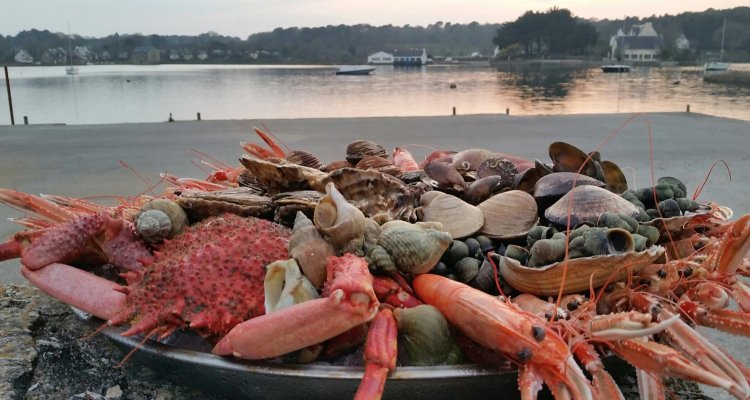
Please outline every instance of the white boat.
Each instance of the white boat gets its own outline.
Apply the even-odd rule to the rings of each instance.
[[[78,74],[78,67],[73,65],[73,61],[72,44],[70,32],[70,26],[68,26],[69,33],[68,37],[69,45],[69,53],[68,53],[70,61],[70,65],[66,67],[66,74],[69,75],[74,75]]]
[[[342,66],[338,68],[335,72],[336,75],[368,75],[372,73],[375,69],[375,67],[364,65],[354,65],[350,66]]]
[[[723,58],[724,52],[724,42],[725,34],[726,18],[723,22],[722,33],[722,39],[721,44],[720,57],[718,61],[710,61],[704,65],[704,70],[713,72],[718,71],[727,71],[730,67],[730,63],[724,62]]]

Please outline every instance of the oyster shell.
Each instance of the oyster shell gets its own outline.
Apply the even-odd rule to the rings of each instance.
[[[275,208],[274,217],[274,221],[286,226],[293,226],[295,221],[297,212],[302,211],[308,218],[312,218],[315,208],[324,195],[323,193],[317,191],[307,190],[302,191],[296,191],[280,193],[271,197]]]
[[[242,187],[238,187],[220,191],[206,192],[183,191],[179,198],[176,201],[185,211],[191,221],[198,221],[209,217],[223,214],[228,212],[242,216],[254,216],[269,219],[273,210],[273,203],[271,198],[257,195],[254,189]]]
[[[636,273],[656,260],[664,254],[664,248],[657,246],[653,246],[641,252],[634,252],[611,255],[604,255],[567,260],[567,271],[566,280],[562,294],[569,294],[588,290],[590,283],[596,288],[600,287],[607,282],[613,283],[627,278],[629,271]],[[507,257],[500,257],[499,271],[505,281],[519,291],[540,296],[550,296],[557,295],[562,283],[562,276],[566,261],[559,262],[538,268],[532,268],[523,266],[515,260]],[[625,264],[629,268],[622,268]]]
[[[324,167],[321,169],[325,172],[332,172],[338,169],[343,168],[350,168],[355,166],[345,160],[337,160],[339,161],[334,161],[328,164]]]
[[[327,272],[327,263],[328,257],[336,255],[335,249],[326,241],[310,219],[305,216],[302,212],[297,212],[293,228],[288,247],[290,256],[296,260],[305,275],[316,288],[320,289],[325,281]]]
[[[263,160],[258,159],[243,155],[240,161],[255,178],[259,185],[263,187],[268,193],[273,194],[286,191],[311,189],[315,190],[322,191],[324,186],[320,181],[327,175],[320,170],[288,162],[278,164]]]
[[[482,213],[484,217],[484,223],[480,230],[481,233],[491,238],[500,239],[509,239],[526,235],[531,228],[536,225],[539,219],[537,215],[537,207],[536,203],[531,195],[523,191],[517,190],[513,190],[497,194],[482,202],[477,207]]]
[[[480,209],[463,201],[457,197],[437,191],[432,191],[424,194],[420,200],[421,206],[418,210],[418,216],[421,221],[442,223],[444,230],[448,232],[454,238],[462,238],[472,235],[481,229],[484,223],[484,215]]]
[[[366,156],[378,156],[386,159],[388,158],[388,154],[383,146],[368,140],[358,140],[348,144],[346,151],[346,160],[353,165],[355,165]]]
[[[570,221],[571,227],[584,223],[596,224],[600,215],[606,212],[624,214],[634,218],[639,214],[638,208],[634,205],[620,196],[600,187],[589,185],[578,186],[566,194],[546,210],[544,214],[547,219],[552,222],[559,225],[567,225],[569,207],[571,215]],[[570,198],[573,198],[572,207],[570,207]]]

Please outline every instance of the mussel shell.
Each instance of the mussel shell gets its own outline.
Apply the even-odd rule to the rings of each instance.
[[[650,265],[665,253],[664,247],[654,246],[641,252],[634,252],[612,255],[603,255],[573,259],[552,264],[539,268],[532,268],[523,266],[515,260],[505,257],[500,257],[498,268],[504,280],[514,288],[522,292],[543,296],[557,295],[561,285],[564,268],[567,261],[567,272],[566,279],[563,289],[563,294],[575,293],[588,290],[590,284],[596,289],[608,282],[613,283],[627,278],[630,271],[636,273],[645,267]],[[621,268],[627,264],[630,268]]]
[[[484,217],[484,223],[479,231],[487,237],[499,239],[510,239],[525,236],[532,227],[538,222],[537,207],[533,197],[527,193],[519,190],[511,190],[493,196],[479,204],[477,207],[482,213]]]
[[[473,235],[482,228],[484,221],[484,217],[482,211],[477,207],[467,203],[457,197],[437,191],[432,191],[424,194],[420,200],[421,206],[418,211],[420,220],[429,222],[433,221],[442,223],[444,230],[450,233],[453,238],[461,238]]]
[[[605,212],[625,214],[634,218],[640,213],[637,207],[620,196],[600,187],[589,185],[578,186],[566,194],[546,210],[544,214],[547,219],[556,224],[563,226],[567,225],[568,221],[568,214],[570,211],[570,226],[572,227],[583,223],[596,224],[601,214]],[[573,198],[572,207],[570,201],[571,197]]]
[[[570,144],[563,142],[553,142],[549,147],[549,155],[553,163],[553,170],[556,172],[577,172],[589,176],[596,176],[596,170],[592,160],[586,162],[589,158],[587,154],[578,148]],[[586,165],[582,170],[581,167],[585,162]]]
[[[355,165],[366,156],[378,156],[388,159],[388,154],[383,146],[368,140],[358,140],[348,144],[346,151],[346,160],[353,165]]]
[[[530,168],[518,173],[515,177],[512,185],[512,189],[517,190],[521,190],[528,193],[532,194],[534,191],[534,187],[537,181],[543,176],[537,168]]]
[[[557,201],[564,195],[573,189],[574,182],[576,187],[586,185],[591,185],[600,187],[604,187],[605,183],[591,177],[573,172],[555,172],[542,177],[535,183],[533,194],[538,206],[541,215],[546,209]]]
[[[613,162],[606,160],[600,163],[602,169],[604,180],[606,184],[606,188],[614,193],[618,194],[622,193],[628,189],[627,180],[622,170]]]

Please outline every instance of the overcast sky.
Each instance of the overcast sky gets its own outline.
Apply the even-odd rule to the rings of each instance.
[[[709,8],[723,9],[750,5],[749,0],[555,0],[379,0],[375,1],[359,0],[1,0],[0,5],[0,35],[14,35],[21,31],[34,28],[66,33],[69,22],[73,33],[86,36],[101,37],[112,33],[173,34],[193,35],[210,31],[243,38],[253,33],[273,30],[278,27],[312,27],[330,25],[366,23],[373,25],[427,25],[438,21],[461,23],[476,21],[480,23],[496,23],[512,21],[528,10],[543,11],[553,6],[570,9],[575,15],[586,18],[613,19],[629,16],[647,17],[652,15],[673,14],[689,11],[702,11]]]

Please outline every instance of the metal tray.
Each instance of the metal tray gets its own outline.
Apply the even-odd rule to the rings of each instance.
[[[300,365],[269,362],[252,362],[216,356],[207,352],[207,344],[194,335],[184,334],[173,335],[168,343],[149,341],[140,346],[142,338],[120,336],[124,329],[119,327],[107,327],[101,333],[126,352],[139,347],[129,362],[141,363],[177,383],[229,398],[268,399],[352,399],[363,375],[363,368],[320,365]],[[387,379],[383,399],[455,399],[460,398],[483,399],[520,399],[517,384],[517,373],[479,365],[459,365],[455,366],[412,367],[400,367]],[[73,307],[75,313],[94,327],[100,327],[103,322]],[[609,371],[615,375],[614,368],[623,368],[623,362],[610,357],[607,361]],[[541,399],[550,398],[546,390],[539,395]]]

